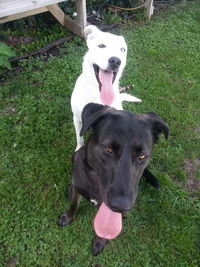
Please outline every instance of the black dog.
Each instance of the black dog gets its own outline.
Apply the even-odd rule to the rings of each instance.
[[[148,171],[147,166],[151,157],[153,144],[157,142],[159,135],[163,132],[167,140],[169,132],[167,125],[160,119],[156,113],[137,114],[127,111],[120,111],[110,107],[92,103],[88,103],[85,107],[82,113],[83,126],[81,132],[81,136],[91,127],[93,132],[88,142],[75,153],[73,159],[73,164],[71,192],[71,205],[69,211],[61,215],[58,222],[59,226],[64,226],[73,221],[79,206],[81,195],[90,201],[94,202],[99,208],[94,221],[94,228],[97,235],[93,241],[93,255],[96,255],[102,251],[108,239],[113,239],[120,233],[122,226],[122,213],[130,210],[133,206],[137,196],[138,186],[142,174],[154,187],[159,188],[159,184],[156,178]]]

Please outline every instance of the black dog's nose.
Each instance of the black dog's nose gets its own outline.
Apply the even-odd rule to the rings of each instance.
[[[109,67],[112,68],[110,69],[114,71],[118,70],[118,69],[121,64],[121,60],[117,57],[111,57],[111,59],[110,57],[108,61],[109,63]]]
[[[118,198],[114,198],[109,201],[109,208],[114,211],[120,213],[125,212],[130,210],[132,206],[131,201],[127,200],[129,199]]]

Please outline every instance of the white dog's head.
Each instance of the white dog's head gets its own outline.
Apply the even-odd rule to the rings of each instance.
[[[100,87],[111,86],[114,82],[118,82],[124,68],[126,64],[127,50],[127,46],[125,41],[123,37],[115,35],[110,33],[104,32],[99,30],[96,26],[90,25],[85,28],[84,32],[88,48],[88,52],[86,54],[84,60],[84,64],[87,65],[87,72],[93,72],[98,82]]]
[[[121,74],[126,64],[127,50],[127,46],[125,41],[123,37],[119,36],[106,32],[100,31],[96,26],[90,25],[85,28],[84,32],[88,48],[87,56],[87,60],[90,65],[94,67],[95,73],[99,69],[106,71],[114,71],[114,77],[115,79],[118,72]]]

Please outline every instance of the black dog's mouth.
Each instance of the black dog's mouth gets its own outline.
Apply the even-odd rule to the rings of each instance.
[[[93,64],[93,66],[96,78],[99,84],[99,90],[101,93],[101,89],[103,85],[101,80],[100,79],[100,74],[99,76],[100,71],[100,68],[97,64]],[[112,84],[113,84],[115,80],[117,75],[117,71],[113,71],[108,69],[109,70],[101,70],[102,71],[107,72],[111,72],[112,74]]]
[[[94,228],[97,235],[98,236],[105,239],[113,239],[117,236],[118,236],[122,229],[122,213],[112,211],[104,202],[102,202],[96,215],[94,221]]]

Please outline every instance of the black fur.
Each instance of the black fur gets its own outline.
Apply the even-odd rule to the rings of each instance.
[[[159,190],[159,182],[147,168],[152,152],[153,144],[157,142],[160,134],[163,133],[167,139],[169,132],[167,125],[160,119],[156,113],[137,114],[127,111],[119,111],[110,107],[91,103],[86,105],[82,113],[82,118],[83,126],[81,132],[81,136],[90,128],[93,130],[88,142],[75,153],[73,159],[71,206],[69,211],[61,215],[59,219],[58,224],[62,226],[66,225],[73,221],[79,206],[80,199],[80,195],[89,200],[96,200],[99,206],[103,202],[112,210],[118,212],[123,213],[131,209],[134,205],[137,195],[139,182],[142,174],[148,182]],[[96,255],[102,251],[106,243],[105,239],[97,237],[93,240],[93,254]]]

